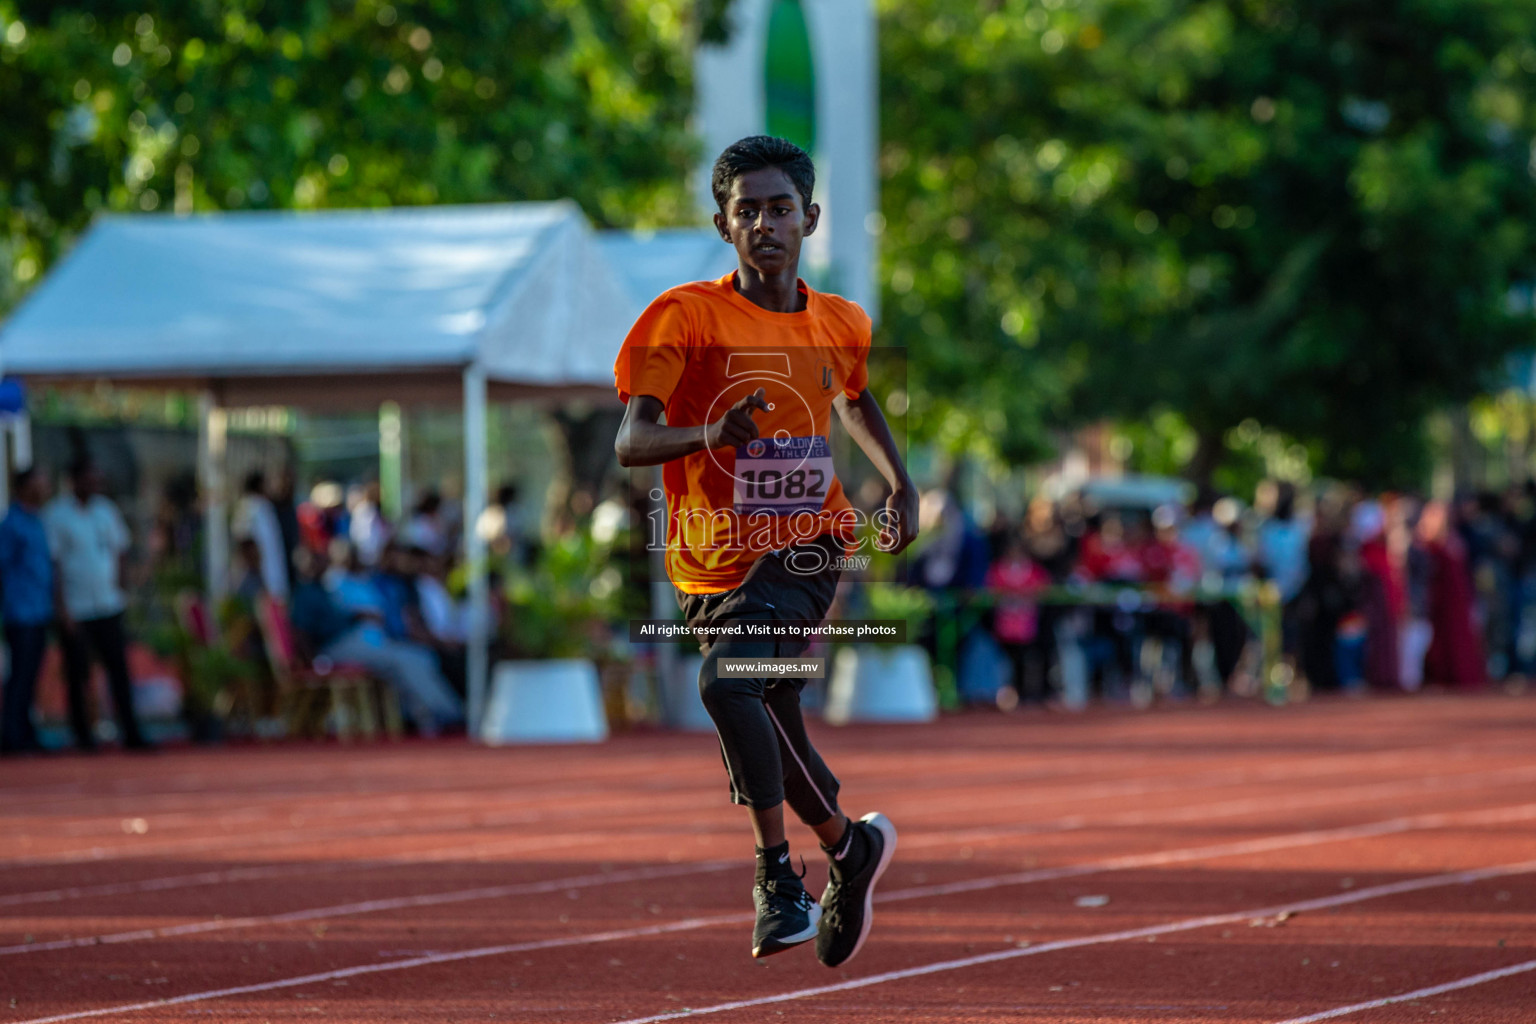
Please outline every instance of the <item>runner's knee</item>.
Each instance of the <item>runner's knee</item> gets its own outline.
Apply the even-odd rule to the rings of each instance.
[[[738,701],[746,699],[761,701],[763,694],[762,679],[722,675],[718,669],[721,659],[772,656],[771,645],[724,642],[715,645],[704,659],[699,676],[700,695],[706,708],[713,716]]]

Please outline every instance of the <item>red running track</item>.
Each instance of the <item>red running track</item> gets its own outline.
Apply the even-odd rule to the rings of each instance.
[[[839,971],[820,967],[809,946],[760,963],[750,960],[750,839],[741,810],[729,806],[712,737],[630,734],[599,747],[483,749],[460,743],[255,748],[3,763],[0,775],[0,1024],[49,1021],[648,1022],[698,1017],[726,1024],[753,1022],[1309,1022],[1536,1022],[1536,700],[1429,696],[1273,708],[1235,704],[1135,713],[972,715],[925,727],[816,729],[852,813],[883,809],[900,827],[901,846],[879,894],[875,931],[860,958]],[[808,833],[799,833],[815,892],[825,876]]]

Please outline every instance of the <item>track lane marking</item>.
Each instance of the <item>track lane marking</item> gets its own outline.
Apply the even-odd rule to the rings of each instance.
[[[1233,786],[1260,781],[1277,781],[1309,775],[1325,775],[1337,768],[1339,760],[1360,760],[1356,758],[1328,756],[1302,765],[1243,772],[1203,771],[1186,776],[1150,781],[1095,781],[1075,790],[1066,788],[1008,803],[988,802],[988,809],[1017,808],[1026,804],[1070,800],[1085,800],[1182,791],[1193,786]],[[48,867],[57,864],[127,860],[138,855],[177,851],[189,845],[189,840],[172,840],[168,850],[165,843],[151,850],[143,846],[122,847],[116,851],[79,851],[53,858],[0,861],[0,867]],[[565,815],[549,815],[531,811],[504,812],[495,820],[482,820],[478,827],[495,827],[504,824],[531,824],[590,817],[590,809]],[[40,894],[0,894],[0,907],[73,898],[79,887],[41,890]],[[324,834],[322,838],[383,838],[392,835],[432,835],[432,831],[405,831],[398,824]],[[297,828],[263,834],[263,846],[279,846],[290,842],[298,846],[315,841],[315,834]],[[219,837],[215,840],[194,840],[203,852],[228,846],[250,847],[250,837]],[[167,881],[185,878],[207,878],[211,872],[200,872],[196,875],[176,875],[144,881],[144,892],[159,892],[170,887]],[[1536,766],[1515,766],[1486,772],[1464,772],[1460,775],[1441,775],[1441,778],[1463,778],[1514,772],[1536,771]],[[1363,758],[1378,767],[1380,761],[1402,761],[1402,751]],[[90,895],[116,895],[136,889],[101,891],[92,886]],[[410,808],[398,810],[402,817],[409,817]],[[136,883],[102,883],[107,886]],[[189,884],[211,884],[203,880]],[[454,820],[464,822],[464,814]]]
[[[1158,925],[1063,940],[934,963],[843,982],[750,999],[626,1020],[618,1024],[647,1024],[784,1002],[1057,951],[1166,935],[1288,913],[1300,913],[1435,888],[1536,871],[1536,860],[1515,864],[1434,875],[1317,898],[1225,914],[1202,916]],[[689,919],[646,927],[424,955],[400,961],[359,965],[294,977],[186,994],[181,996],[27,1019],[14,1024],[45,1024],[142,1011],[349,978],[518,953],[648,937],[752,920],[750,912]]]
[[[1287,1020],[1279,1024],[1310,1024],[1417,999],[1425,998],[1470,987],[1536,970],[1536,959],[1492,970],[1453,981],[1408,992],[1341,1007]]]
[[[996,838],[1081,830],[1087,828],[1147,825],[1197,821],[1263,810],[1289,810],[1332,806],[1387,796],[1431,794],[1478,788],[1497,777],[1505,784],[1536,778],[1536,766],[1521,767],[1451,775],[1431,776],[1406,782],[1382,782],[1280,798],[1250,797],[1238,800],[1153,811],[1124,812],[1100,818],[1072,815],[1044,823],[974,829],[968,832],[948,832],[938,835],[921,835],[902,840],[903,848],[925,847],[963,841],[983,842]]]
[[[736,860],[662,866],[583,875],[535,882],[518,883],[401,897],[382,898],[324,907],[311,908],[261,917],[219,918],[184,924],[110,934],[0,947],[0,955],[11,955],[124,943],[252,927],[269,924],[281,924],[386,911],[559,892],[702,873],[717,872],[741,866]]]
[[[507,886],[485,887],[385,900],[372,900],[289,912],[277,915],[218,919],[164,927],[0,947],[0,957],[113,943],[142,941],[208,931],[253,927],[271,923],[367,913],[379,910],[494,897],[480,894],[545,883],[512,883]],[[1290,846],[1284,836],[1182,850],[1130,855],[1111,861],[1099,861],[1081,865],[1066,865],[977,880],[900,891],[882,899],[918,898],[913,894],[923,892],[939,895],[970,891],[978,882],[989,888],[996,879],[1012,879],[1005,884],[1019,884],[1068,878],[1100,871],[1165,865],[1191,859],[1272,851]],[[1451,812],[1434,812],[1334,830],[1317,830],[1296,834],[1310,839],[1323,834],[1341,839],[1368,838],[1393,832],[1437,827]],[[592,833],[525,841],[524,849],[576,844],[605,838],[606,834]],[[978,842],[975,832],[956,836],[920,836],[928,847],[951,842]],[[400,866],[399,858],[376,862],[337,862],[334,869]],[[1381,786],[1358,787],[1372,792],[1366,796],[1356,794],[1341,801],[1323,801],[1345,803],[1380,795]],[[1453,812],[1461,815],[1494,814],[1497,821],[1518,820],[1524,811],[1512,819],[1504,817],[1506,809],[1481,812]],[[1072,819],[1063,819],[1053,831],[1068,831],[1085,827]],[[1186,812],[1200,808],[1179,808],[1171,819],[1177,821],[1200,820]],[[240,880],[257,880],[275,876],[259,868]],[[999,839],[1017,834],[1014,830],[1000,829]],[[448,851],[460,857],[467,851],[455,846]],[[1409,787],[1422,785],[1429,780],[1420,780]],[[1226,811],[1219,811],[1209,817],[1220,817]],[[1455,775],[1450,781],[1470,778]],[[1523,771],[1536,775],[1536,767]],[[1531,809],[1536,817],[1536,805],[1528,805]]]
[[[1071,783],[1040,792],[1014,793],[1012,800],[987,797],[961,803],[940,798],[942,809],[1023,807],[1036,804],[1179,791],[1194,787],[1221,787],[1331,774],[1340,769],[1380,769],[1418,762],[1424,752],[1414,749],[1396,749],[1365,754],[1328,754],[1266,769],[1239,771],[1199,768],[1187,774],[1148,780],[1103,779]],[[251,846],[252,834],[261,837],[260,845],[302,844],[312,836],[302,826],[242,835],[172,837],[157,843],[130,839],[126,845],[88,847],[42,856],[16,855],[0,859],[0,867],[35,868],[83,862],[95,863],[177,851],[200,852]],[[457,817],[433,822],[434,827],[450,827],[475,813],[498,816],[492,824],[537,822],[547,812],[534,809],[545,804],[568,805],[570,796],[590,794],[592,786],[572,784],[570,789],[532,799],[496,800],[489,805],[476,802],[477,791],[468,791],[462,799],[470,811],[456,810]],[[324,802],[298,805],[313,817],[324,817],[343,807],[335,816],[352,816],[368,793],[361,791],[318,795]],[[387,809],[394,817],[410,817],[422,809],[413,804],[414,796],[401,797],[396,789],[387,790],[393,795],[373,806]],[[1029,772],[994,781],[996,787],[1015,787],[1023,783],[1070,780],[1070,773]],[[375,838],[382,834],[431,834],[424,832],[380,831],[378,826],[328,834],[335,838]],[[657,795],[685,796],[712,788],[700,783],[667,788]],[[1437,753],[1437,761],[1470,760],[1473,754],[1487,753],[1460,748]],[[117,836],[125,810],[101,814],[112,819],[102,824],[103,835]],[[132,816],[158,819],[163,815],[194,812],[159,811],[146,814],[138,807]],[[437,807],[436,799],[449,793],[429,793],[424,795]],[[1138,758],[1125,768],[1145,764],[1150,759]],[[591,808],[556,819],[591,814]],[[52,836],[39,838],[65,842],[68,837]],[[278,810],[291,805],[291,797],[288,802],[267,809]]]
[[[1395,833],[1408,830],[1412,821],[1424,828],[1536,819],[1536,803],[1467,813],[1424,815],[1344,828],[1293,833],[1266,839],[1132,856],[955,883],[898,890],[876,899],[880,904],[1147,866],[1154,866]],[[753,921],[753,913],[742,912],[689,918],[665,924],[427,955],[383,964],[366,964],[308,975],[143,1002],[20,1021],[13,1024],[43,1024],[158,1008],[350,977],[521,952],[595,944]],[[1013,949],[876,977],[891,980],[1050,951],[1169,933],[1217,924],[1329,907],[1389,895],[1536,870],[1536,860],[1505,866],[1429,876],[1281,906],[1194,919],[1137,930]],[[685,1015],[716,1012],[880,983],[866,978],[856,982],[713,1008],[690,1011]],[[646,1022],[674,1019],[675,1015],[642,1019]]]
[[[798,1000],[811,997],[869,987],[890,982],[1066,950],[1160,936],[1252,920],[1331,908],[1378,898],[1536,871],[1536,860],[1519,863],[1445,874],[1367,888],[1351,892],[1246,911],[1193,918],[1164,924],[1013,948],[888,972],[864,978],[727,1003],[623,1020],[616,1024],[650,1024]],[[1300,1024],[1304,1021],[1326,1019],[1315,1017],[1285,1023]],[[25,1021],[20,1024],[44,1024],[40,1021]]]

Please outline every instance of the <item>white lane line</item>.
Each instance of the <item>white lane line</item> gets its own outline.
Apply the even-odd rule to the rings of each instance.
[[[0,896],[0,907],[162,891],[190,887],[356,870],[381,869],[467,858],[478,862],[493,854],[506,854],[565,847],[591,841],[594,834],[582,833],[487,842],[469,845],[461,843],[394,857],[278,864],[218,870],[132,881],[27,892]]]
[[[1011,874],[910,888],[885,895],[878,902],[935,897],[1076,877],[1097,873],[1167,866],[1179,863],[1254,854],[1452,826],[1470,826],[1507,823],[1536,819],[1536,803],[1467,813],[1434,813],[1324,830],[1314,830],[1214,845],[1124,856],[1080,864],[1037,869]]]
[[[1536,871],[1536,860],[1518,864],[1435,875],[1309,900],[1219,915],[1211,915],[1142,928],[1069,939],[936,963],[826,986],[624,1021],[619,1024],[644,1024],[789,1001],[920,976],[1050,952],[1157,936],[1244,921],[1345,905],[1382,897]],[[531,951],[626,940],[696,930],[722,924],[751,921],[750,912],[680,920],[665,924],[570,937],[425,955],[406,960],[362,965],[294,977],[187,994],[163,999],[66,1013],[14,1022],[18,1024],[46,1024],[154,1009],[233,996],[291,988],[348,978]]]
[[[475,830],[527,824],[546,824],[556,821],[592,818],[595,807],[570,807],[572,800],[563,805],[571,809],[557,813],[528,809],[506,812],[457,813],[446,817],[422,819],[396,812],[383,824],[312,831],[303,827],[214,837],[184,837],[158,842],[134,842],[127,846],[84,848],[41,857],[0,859],[0,870],[48,867],[85,862],[94,863],[142,858],[156,854],[210,852],[226,849],[244,850],[253,847],[298,846],[349,839],[409,838],[431,838],[445,830]],[[647,811],[675,805],[678,809],[696,807],[704,786],[695,792],[677,794],[668,801],[652,798],[647,803]],[[599,808],[611,803],[611,796],[592,799]]]
[[[1481,788],[1496,780],[1504,784],[1536,778],[1536,765],[1481,773],[1429,777],[1403,782],[1389,782],[1282,797],[1259,797],[1161,810],[1131,812],[1096,818],[1074,815],[1046,822],[919,835],[901,840],[904,849],[962,842],[982,842],[1015,836],[1080,830],[1088,828],[1165,824],[1198,821],[1260,811],[1326,807],[1392,796],[1425,794]]]
[[[755,998],[625,1020],[617,1024],[649,1024],[792,1001],[817,996],[1059,951],[1154,937],[1258,919],[1330,908],[1382,897],[1536,871],[1536,860],[1517,864],[1452,873],[1378,886],[1343,894],[1246,911],[1193,918],[1171,923],[1031,945],[893,971],[858,979]],[[1324,1019],[1318,1016],[1288,1023]]]
[[[1029,805],[1188,790],[1193,787],[1223,788],[1258,781],[1283,780],[1329,774],[1346,767],[1352,770],[1384,768],[1421,761],[1422,751],[1396,750],[1368,754],[1329,755],[1258,771],[1204,770],[1181,776],[1163,776],[1150,779],[1072,782],[1069,775],[1032,772],[1019,779],[995,780],[996,785],[1014,787],[1008,794],[958,803],[949,797],[908,803],[908,811],[935,806],[947,812],[983,806],[991,810],[1022,808]],[[83,848],[42,856],[22,855],[0,859],[0,867],[27,868],[82,862],[98,863],[169,852],[213,852],[221,849],[302,844],[312,841],[316,834],[302,826],[236,835],[174,837],[159,842],[130,839],[125,845]],[[376,838],[382,836],[428,834],[419,827],[489,826],[590,816],[590,809],[574,810],[563,816],[533,809],[551,801],[568,807],[572,795],[590,793],[589,786],[534,800],[497,800],[488,807],[469,801],[470,813],[423,822],[413,819],[414,831],[397,824],[326,832],[322,838]],[[682,801],[706,788],[700,784],[669,788],[660,794],[646,793],[648,801],[663,796]],[[410,814],[413,797],[395,796],[375,806],[403,816]],[[345,794],[347,810],[336,816],[352,816],[362,800],[360,794]],[[1437,754],[1437,763],[1473,755],[1473,750],[1459,750]],[[327,804],[303,808],[310,816],[323,818],[330,814]],[[1058,782],[1054,785],[1018,791],[1023,783]],[[121,828],[121,815],[114,815],[108,834]],[[133,815],[150,819],[152,826],[163,812]],[[325,794],[326,800],[339,801],[344,795]],[[443,810],[438,800],[433,809]]]
[[[1279,1024],[1309,1024],[1408,1001],[1425,998],[1469,987],[1536,970],[1536,959],[1485,972],[1457,980],[1408,992],[1359,1003],[1288,1020]]]
[[[1337,841],[1346,841],[1454,824],[1471,825],[1508,822],[1536,818],[1536,803],[1476,812],[1434,813],[1326,830],[1318,830],[1215,845],[1131,855],[1081,864],[1060,866],[936,885],[915,887],[882,895],[880,902],[923,898],[1070,878],[1110,871],[1163,866],[1197,860],[1252,854]],[[518,894],[528,885],[536,886],[526,892],[541,892],[562,887],[553,883],[521,883],[504,886],[459,890],[425,896],[366,901],[259,917],[216,919],[173,926],[0,947],[0,957],[113,943],[143,941],[195,933],[262,926],[269,924],[334,917]],[[570,844],[603,838],[595,834],[563,837]]]
[[[508,841],[471,847],[457,846],[400,857],[300,866],[254,867],[99,886],[85,886],[0,897],[0,907],[92,897],[105,897],[238,881],[261,881],[301,874],[321,874],[343,869],[376,869],[491,852],[514,852],[583,843],[595,837],[586,834]],[[1027,884],[1132,867],[1154,867],[1196,858],[1249,854],[1285,849],[1293,843],[1286,836],[1151,854],[1132,855],[1114,860],[1030,870],[1012,875],[1001,875],[1002,884]],[[1048,832],[1064,832],[1098,825],[1082,817],[1073,817],[1038,826],[1004,826],[994,830],[911,838],[905,845],[932,846]],[[1447,820],[1444,814],[1432,814],[1346,827],[1327,832],[1303,832],[1303,844],[1368,837],[1437,826]],[[93,936],[0,948],[0,956],[81,946],[114,941],[137,941],[175,933],[162,929],[146,929],[98,938]],[[993,887],[988,880],[974,880],[923,889],[908,889],[905,894],[887,894],[882,900],[970,892],[978,885]],[[1201,808],[1177,808],[1167,813],[1167,820],[1186,821],[1229,814],[1229,804],[1209,804],[1209,814],[1192,814]],[[1492,775],[1536,775],[1536,767],[1451,777],[1448,783],[1481,780]],[[1345,803],[1362,798],[1358,791],[1330,791],[1321,801],[1310,798],[1305,803]],[[1493,821],[1518,820],[1531,816],[1524,807],[1512,810],[1499,809],[1481,814],[1494,814]],[[225,923],[220,927],[254,927],[274,918],[232,918],[241,924]],[[1137,823],[1154,823],[1159,819],[1154,813],[1139,816]],[[1380,797],[1382,786],[1364,786],[1363,790]],[[190,930],[202,930],[196,923],[173,927]],[[1249,809],[1249,801],[1232,801],[1239,809]],[[1118,814],[1103,823],[1119,824]],[[1354,794],[1338,800],[1342,792]],[[335,917],[341,917],[343,910],[336,909]],[[1263,806],[1275,806],[1272,800]],[[1418,784],[1428,785],[1433,779]]]
[[[0,947],[0,955],[12,955],[122,943],[276,924],[282,924],[369,913],[566,891],[687,875],[717,872],[740,866],[736,861],[721,861],[599,873],[541,881],[363,901],[257,917],[215,919],[179,925],[102,935]]]
[[[124,882],[70,887],[0,895],[0,907],[127,894],[336,871],[344,867],[383,867],[441,859],[438,854],[512,852],[523,848],[517,840],[465,848],[461,845],[426,851],[421,855],[370,859],[352,862],[288,864],[218,870]],[[1333,770],[1340,758],[1329,757],[1309,766],[1291,766],[1254,772],[1207,772],[1181,778],[1137,782],[1093,783],[1074,790],[1068,789],[1021,803],[1148,794],[1205,785],[1227,786],[1314,774],[1321,769]],[[905,847],[923,847],[957,841],[976,841],[996,837],[1068,831],[1089,827],[1089,818],[1076,815],[1045,823],[977,829],[962,833],[952,831],[940,836],[914,836],[903,841]],[[1169,817],[1137,820],[1106,819],[1103,824],[1136,824],[1183,820],[1200,820],[1207,816],[1198,806],[1167,810]],[[1446,779],[1490,779],[1497,776],[1536,774],[1536,765],[1449,776],[1432,776],[1421,781],[1427,785]],[[528,822],[546,824],[572,816],[589,817],[584,810],[578,815],[530,815]],[[532,849],[569,845],[565,840],[553,837],[533,842]],[[313,834],[295,828],[278,834],[294,836],[297,845],[313,839]],[[991,803],[993,809],[1010,809],[1017,804]],[[1262,798],[1249,798],[1255,805],[1268,806]],[[1335,798],[1340,791],[1329,790],[1326,797]]]

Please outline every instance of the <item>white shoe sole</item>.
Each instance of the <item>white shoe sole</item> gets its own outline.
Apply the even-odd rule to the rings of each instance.
[[[838,967],[844,966],[858,955],[872,927],[873,915],[872,903],[875,887],[891,861],[897,845],[897,830],[891,821],[880,812],[871,812],[859,820],[872,825],[882,834],[884,841],[881,856],[866,892],[863,920],[860,934],[851,953]]]
[[[752,958],[761,958],[785,951],[795,946],[809,941],[817,936],[819,922],[823,912],[819,904],[814,904],[808,912],[810,919],[806,931],[778,940],[779,944],[776,948],[764,952],[763,947],[754,947],[752,951]]]

